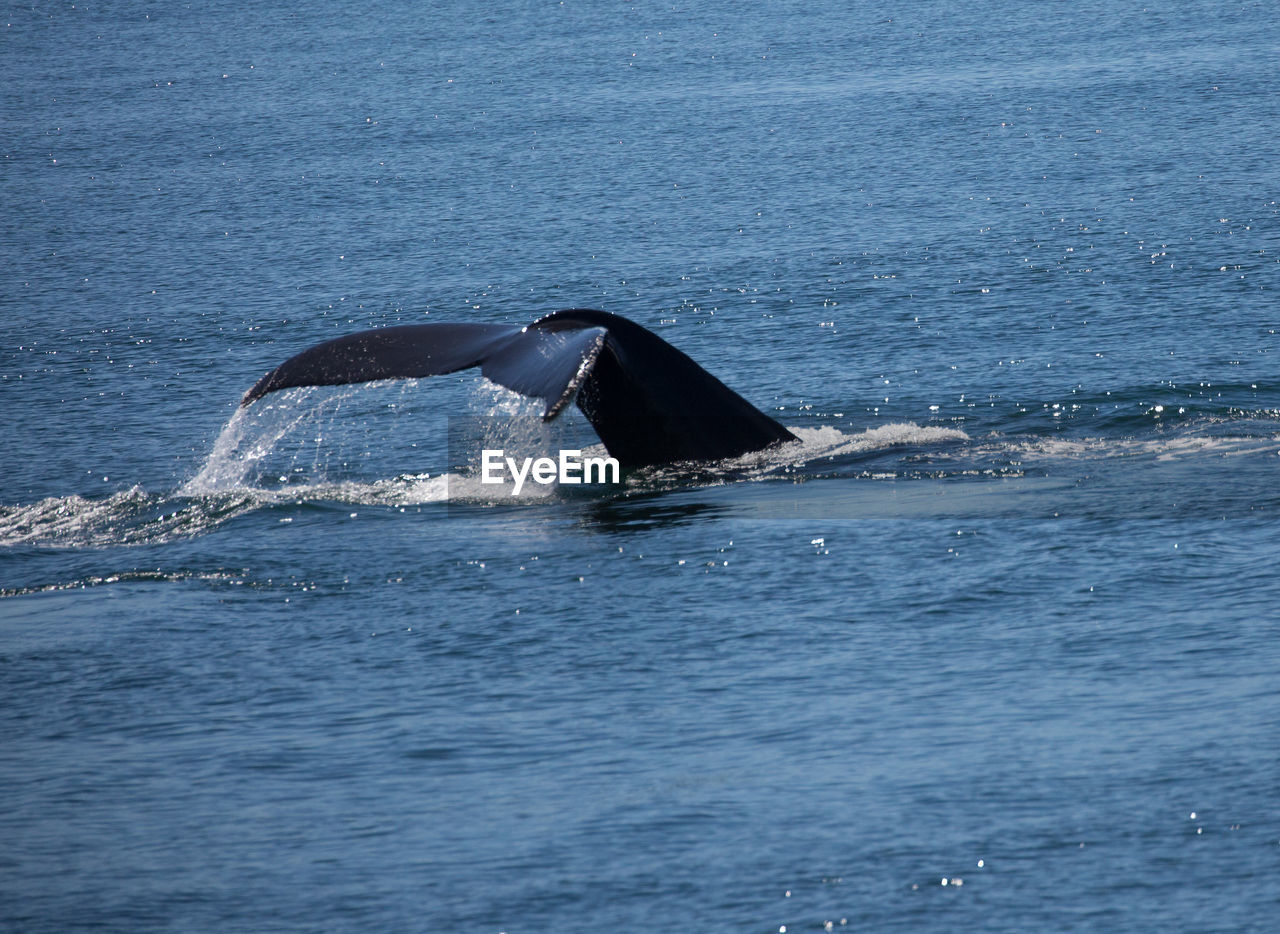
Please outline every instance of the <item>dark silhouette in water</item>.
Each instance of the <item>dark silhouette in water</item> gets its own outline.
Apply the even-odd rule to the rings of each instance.
[[[543,420],[553,419],[574,398],[612,457],[629,468],[693,460],[717,460],[761,449],[796,437],[778,422],[757,409],[688,357],[652,332],[625,318],[599,310],[575,309],[552,313],[522,328],[504,325],[469,323],[432,323],[367,330],[318,344],[289,359],[261,378],[243,397],[242,407],[271,392],[294,386],[329,385],[443,374],[478,366],[485,378],[524,395],[547,400]]]

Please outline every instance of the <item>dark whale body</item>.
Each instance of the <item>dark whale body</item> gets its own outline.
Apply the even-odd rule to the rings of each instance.
[[[363,331],[318,344],[294,356],[265,375],[243,396],[242,407],[271,392],[294,386],[333,385],[398,378],[416,378],[478,367],[486,378],[521,394],[546,400],[545,421],[554,418],[574,399],[612,456],[625,468],[732,457],[795,438],[790,431],[743,399],[687,356],[647,329],[621,316],[597,310],[573,309],[552,313],[524,327],[473,323],[437,323],[397,326]]]

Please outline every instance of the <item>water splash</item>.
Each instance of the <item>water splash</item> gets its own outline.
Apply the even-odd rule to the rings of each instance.
[[[244,437],[244,426],[247,419],[246,409],[237,407],[231,418],[216,440],[212,451],[199,472],[182,486],[179,491],[181,495],[192,496],[206,495],[242,484],[248,474],[252,461],[261,457],[262,453],[238,456]]]
[[[316,387],[303,387],[287,391],[271,402],[250,407],[238,407],[220,433],[209,456],[200,471],[178,490],[181,496],[201,496],[258,486],[264,462],[284,439],[309,428],[318,448],[325,440],[324,422],[337,416],[346,401],[357,394],[359,387],[330,393],[309,404],[307,400],[316,393]]]
[[[403,411],[405,398],[411,398],[416,380],[337,387],[303,387],[286,390],[252,406],[237,409],[221,431],[199,472],[179,488],[178,495],[196,497],[239,491],[290,490],[290,495],[350,500],[354,490],[367,490],[376,501],[387,497],[386,482],[395,484],[397,502],[423,494],[429,502],[436,500],[439,483],[423,484],[431,472],[397,471],[397,480],[371,483],[343,474],[377,471],[377,456],[419,431],[428,436],[422,445],[407,444],[415,460],[425,459],[431,471],[443,473],[446,468],[446,419],[434,414],[429,423],[419,426]],[[546,452],[565,434],[560,422],[542,423],[540,400],[526,398],[488,381],[475,381],[462,407],[471,414],[457,421],[461,429],[469,425],[478,430],[475,446]]]

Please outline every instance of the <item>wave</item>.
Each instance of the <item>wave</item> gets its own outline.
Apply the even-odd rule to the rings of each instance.
[[[0,508],[0,546],[43,545],[66,547],[90,547],[153,544],[191,537],[257,508],[260,503],[254,491],[195,498],[158,495],[133,487],[100,499],[87,498],[76,494],[47,498],[30,505]]]
[[[245,585],[247,572],[217,571],[164,571],[158,570],[130,570],[102,575],[90,575],[66,581],[19,587],[0,587],[0,597],[10,597],[75,590],[120,583],[153,582],[170,582],[194,580],[234,586]]]

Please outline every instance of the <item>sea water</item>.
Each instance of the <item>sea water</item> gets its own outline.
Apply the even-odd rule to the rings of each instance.
[[[6,930],[497,931],[1268,931],[1280,916],[1280,612],[1280,407],[1279,22],[1270,4],[589,4],[233,4],[140,5],[79,1],[8,7],[0,24],[0,433],[0,928]],[[239,396],[267,370],[310,344],[363,328],[441,320],[523,324],[560,307],[610,309],[653,329],[796,433],[797,442],[729,463],[640,473],[611,491],[554,490],[518,503],[462,483],[446,442],[452,418],[520,418],[531,410],[470,374],[371,386],[289,390],[238,410]]]

